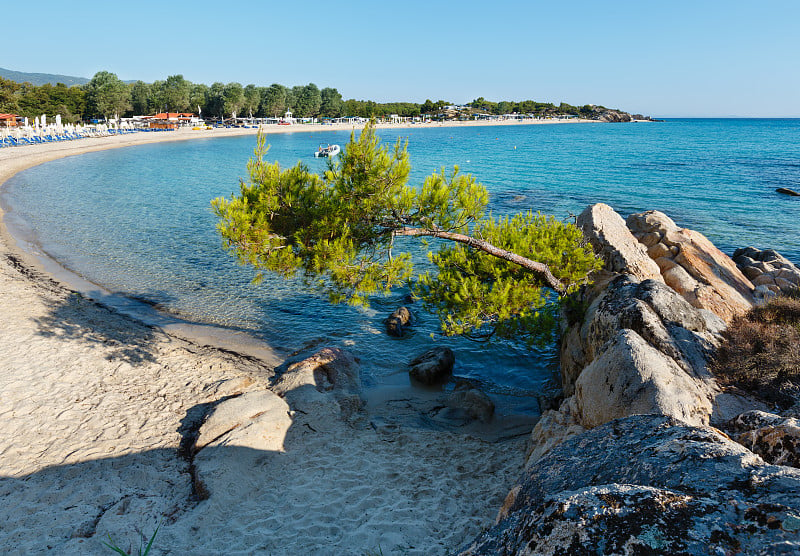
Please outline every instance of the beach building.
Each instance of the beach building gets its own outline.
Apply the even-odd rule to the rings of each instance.
[[[132,119],[140,123],[145,127],[152,129],[176,129],[180,127],[189,127],[200,124],[202,121],[192,113],[172,113],[167,112],[153,115],[143,116],[138,116]]]
[[[18,115],[14,114],[0,113],[0,127],[15,127],[23,125],[24,118]]]

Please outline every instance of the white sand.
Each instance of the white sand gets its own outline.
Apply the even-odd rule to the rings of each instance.
[[[161,523],[152,554],[441,554],[456,549],[492,522],[503,498],[521,470],[525,436],[497,442],[483,441],[462,431],[438,431],[424,419],[425,402],[388,397],[374,407],[370,403],[356,426],[334,420],[321,430],[294,423],[284,439],[284,451],[225,446],[227,485],[199,503],[193,495],[189,461],[180,456],[182,422],[196,420],[204,405],[233,394],[267,388],[275,361],[241,356],[179,338],[126,317],[74,293],[41,271],[36,262],[19,251],[3,229],[0,245],[0,546],[5,554],[111,554],[102,544],[109,534],[121,547],[134,550]],[[0,150],[0,185],[19,170],[62,156],[146,142],[249,133],[251,129],[142,134],[4,149]]]

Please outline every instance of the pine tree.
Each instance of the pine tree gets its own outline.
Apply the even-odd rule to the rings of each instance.
[[[268,150],[263,135],[259,135],[254,157],[248,162],[249,182],[241,182],[239,195],[213,200],[213,207],[220,220],[217,227],[226,247],[234,252],[241,263],[288,276],[300,273],[308,283],[327,291],[331,301],[366,305],[370,296],[407,283],[424,304],[439,316],[444,333],[484,338],[494,336],[523,338],[531,342],[551,339],[559,301],[577,288],[600,263],[576,226],[530,212],[498,219],[487,213],[488,191],[470,175],[442,170],[427,177],[418,189],[408,185],[410,167],[406,146],[399,140],[393,147],[381,144],[371,124],[356,139],[354,135],[337,161],[331,161],[323,176],[311,172],[301,163],[286,170],[263,160]],[[409,246],[430,239],[428,256],[433,269],[415,276]]]

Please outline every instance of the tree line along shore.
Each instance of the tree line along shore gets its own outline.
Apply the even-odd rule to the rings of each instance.
[[[222,119],[234,114],[257,117],[279,117],[289,110],[297,117],[322,118],[354,117],[379,118],[394,115],[405,117],[427,117],[433,119],[470,119],[507,114],[523,114],[538,118],[572,117],[610,121],[626,121],[649,118],[591,104],[575,106],[562,102],[558,104],[530,100],[493,102],[480,97],[465,105],[457,105],[444,100],[417,102],[377,102],[370,100],[344,99],[336,88],[326,87],[321,89],[314,83],[289,87],[276,83],[269,86],[243,85],[237,82],[205,84],[191,82],[179,74],[151,83],[122,81],[113,72],[99,71],[87,84],[68,86],[62,83],[37,85],[26,82],[20,83],[0,77],[0,112],[31,118],[43,114],[54,116],[58,114],[65,123],[77,123],[94,119],[152,114],[163,112],[198,112],[208,118]]]

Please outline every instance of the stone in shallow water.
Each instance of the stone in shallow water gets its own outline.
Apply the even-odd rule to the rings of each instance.
[[[412,360],[409,364],[409,375],[414,379],[424,384],[428,385],[439,384],[447,381],[452,372],[455,360],[454,352],[450,349],[445,347],[437,347],[424,353]]]

